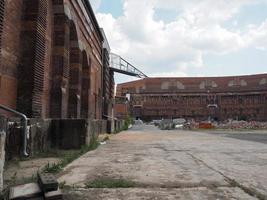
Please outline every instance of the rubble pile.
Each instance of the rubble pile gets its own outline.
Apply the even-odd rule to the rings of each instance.
[[[158,123],[153,123],[157,126],[162,130],[184,129],[197,129],[201,128],[206,129],[227,129],[240,130],[263,129],[267,129],[267,122],[251,121],[242,121],[232,120],[230,119],[226,121],[222,122],[212,122],[208,121],[198,122],[192,119],[187,121],[186,120],[178,119],[170,120],[172,119],[166,119],[162,120],[156,122]],[[207,125],[211,124],[210,125],[210,126]]]
[[[53,174],[46,173],[42,173],[38,172],[37,177],[37,183],[30,183],[22,185],[15,186],[10,188],[8,200],[32,200],[36,199],[45,200],[63,200],[63,194],[61,190],[59,188],[59,184],[56,178]]]
[[[249,121],[251,122],[243,121],[229,120],[228,122],[216,124],[215,127],[218,129],[267,129],[267,122]]]
[[[198,129],[199,127],[199,123],[194,120],[192,120],[188,121],[189,130],[190,129]]]
[[[170,130],[175,129],[175,125],[172,120],[168,119],[163,119],[165,120],[161,120],[161,122],[159,124],[159,128],[162,130]]]

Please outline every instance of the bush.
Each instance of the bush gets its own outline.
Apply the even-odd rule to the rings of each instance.
[[[128,115],[126,119],[125,120],[123,127],[123,130],[128,130],[128,128],[132,123],[133,125],[133,118]]]

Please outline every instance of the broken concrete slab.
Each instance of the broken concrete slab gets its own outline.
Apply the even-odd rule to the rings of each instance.
[[[16,177],[17,182],[18,181],[31,178],[34,176],[36,176],[38,171],[42,171],[43,168],[49,163],[58,163],[60,162],[60,158],[46,157],[44,158],[36,158],[28,160],[25,160],[13,162],[9,162],[4,172],[4,180],[6,184],[12,183],[13,178]]]
[[[61,190],[59,189],[56,191],[54,191],[48,192],[44,194],[45,198],[45,200],[62,200],[63,198],[63,194]]]
[[[12,200],[18,200],[31,198],[35,198],[42,197],[42,191],[37,183],[28,183],[30,184],[21,185],[13,187],[10,188],[9,199]]]
[[[37,179],[38,177],[38,183],[41,188],[43,192],[56,191],[58,190],[58,182],[53,174],[47,173],[38,173]]]

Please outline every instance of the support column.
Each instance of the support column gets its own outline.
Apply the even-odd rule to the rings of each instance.
[[[81,100],[81,118],[85,118],[85,119],[89,118],[89,104],[90,86],[90,59],[88,59],[85,50],[82,54],[82,83]]]
[[[23,0],[22,26],[20,39],[21,41],[21,49],[20,62],[18,68],[18,90],[17,107],[19,111],[25,114],[29,117],[46,117],[47,113],[48,101],[47,95],[45,95],[45,91],[47,91],[49,86],[48,76],[47,71],[49,71],[49,67],[50,61],[49,56],[50,52],[49,52],[51,41],[50,43],[49,36],[48,25],[51,19],[51,15],[49,15],[49,0]]]
[[[82,79],[82,64],[81,66],[82,61],[81,50],[79,49],[79,45],[77,31],[74,22],[71,22],[70,27],[70,70],[69,85],[69,89],[68,110],[68,117],[71,118],[80,118],[81,104],[81,99]]]
[[[54,22],[53,39],[53,43],[52,70],[52,79],[50,97],[50,118],[67,118],[68,105],[69,79],[69,71],[70,73],[69,64],[70,64],[69,59],[70,34],[69,21],[68,17],[64,14],[64,6],[62,1],[53,1],[54,13]]]

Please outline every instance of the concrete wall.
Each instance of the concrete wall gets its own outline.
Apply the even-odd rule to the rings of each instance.
[[[97,138],[100,134],[117,132],[121,130],[124,124],[124,121],[115,121],[115,122],[104,120],[71,119],[30,119],[29,122],[30,131],[28,143],[28,151],[31,155],[35,155],[40,153],[44,153],[52,149],[80,149],[84,145],[89,145],[92,138]],[[13,123],[10,123],[7,131],[6,144],[6,159],[10,160],[20,156],[23,138],[22,136],[22,132],[20,128],[20,119],[12,119]]]
[[[84,145],[90,145],[91,139],[97,139],[99,134],[106,133],[117,132],[121,131],[124,125],[124,121],[117,120],[113,121],[99,120],[73,119],[44,119],[30,119],[28,123],[30,127],[30,132],[28,142],[28,152],[32,156],[40,153],[44,153],[52,149],[80,149]],[[0,116],[0,193],[3,187],[3,175],[4,163],[5,159],[10,160],[20,157],[21,153],[22,143],[23,139],[23,135],[20,126],[20,120],[16,118],[10,119],[7,123],[7,119]]]
[[[52,148],[67,149],[79,149],[82,145],[86,144],[85,143],[87,124],[87,120],[83,119],[64,119],[62,120],[53,120],[51,126],[51,134],[50,132],[51,142]]]
[[[44,152],[45,152],[51,148],[51,124],[52,120],[50,119],[30,119],[28,123],[30,129],[27,149],[31,156],[32,155],[38,154]],[[20,151],[22,147],[23,135],[22,131],[20,127],[20,119],[14,118],[12,119],[8,119],[10,120],[7,132],[6,141],[6,159],[9,160],[13,159],[14,157],[18,157],[22,154],[21,153]]]
[[[0,192],[2,192],[3,186],[3,174],[5,158],[5,143],[6,127],[6,120],[0,116]]]

